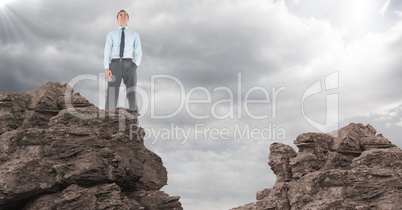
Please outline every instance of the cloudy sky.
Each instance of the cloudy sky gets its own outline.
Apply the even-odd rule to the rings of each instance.
[[[144,53],[142,62],[138,70],[139,96],[141,115],[140,123],[147,131],[146,146],[161,156],[169,173],[168,185],[162,189],[171,195],[179,195],[184,208],[192,210],[211,209],[227,209],[255,201],[255,192],[274,185],[275,177],[267,163],[270,143],[280,142],[292,145],[298,134],[309,132],[328,132],[353,122],[370,123],[381,133],[395,144],[402,148],[402,62],[402,2],[395,0],[257,0],[244,1],[236,0],[209,1],[205,0],[96,1],[58,0],[0,0],[0,91],[26,91],[52,81],[72,84],[76,90],[100,108],[104,108],[104,89],[103,50],[107,33],[117,28],[116,15],[120,9],[125,9],[130,15],[129,27],[140,34]]]

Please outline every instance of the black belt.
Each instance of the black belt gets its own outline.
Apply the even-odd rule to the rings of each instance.
[[[132,58],[114,58],[116,59],[112,59],[111,62],[115,62],[128,61],[132,61]]]

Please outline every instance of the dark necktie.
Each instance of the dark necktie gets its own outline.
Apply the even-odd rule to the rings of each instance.
[[[119,53],[120,58],[123,58],[124,52],[125,39],[125,35],[124,30],[126,28],[122,28],[121,38],[120,51],[120,55]]]

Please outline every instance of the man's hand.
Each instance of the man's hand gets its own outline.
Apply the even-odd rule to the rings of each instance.
[[[112,82],[112,71],[110,69],[106,69],[105,71],[106,73],[106,77],[109,82]]]

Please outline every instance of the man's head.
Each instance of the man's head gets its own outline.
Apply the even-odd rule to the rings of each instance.
[[[117,21],[121,27],[126,27],[127,25],[128,20],[129,22],[129,17],[128,13],[124,10],[120,10],[117,15]]]

